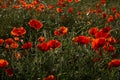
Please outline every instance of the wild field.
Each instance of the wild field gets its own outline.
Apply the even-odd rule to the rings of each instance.
[[[120,80],[120,0],[0,0],[0,80]]]

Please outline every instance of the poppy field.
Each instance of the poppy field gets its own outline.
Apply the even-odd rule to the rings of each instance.
[[[0,80],[120,80],[120,0],[0,0]]]

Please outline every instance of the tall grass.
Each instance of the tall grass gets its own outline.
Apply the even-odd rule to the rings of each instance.
[[[33,6],[34,5],[28,7],[28,3],[29,4],[31,5],[33,1],[38,1],[36,0],[22,0],[26,2],[24,6],[21,1],[21,0],[16,1],[14,0],[7,0],[3,1],[1,0],[0,3],[0,39],[4,39],[4,43],[0,42],[0,59],[4,59],[8,61],[8,65],[5,65],[7,66],[1,68],[1,66],[4,66],[1,60],[0,65],[0,80],[119,80],[120,72],[120,62],[119,60],[117,66],[112,65],[112,67],[111,67],[107,64],[112,60],[116,59],[120,60],[120,26],[119,28],[120,22],[120,4],[119,0],[106,0],[105,4],[100,2],[105,0],[81,0],[77,2],[71,1],[73,2],[66,2],[71,0],[65,0],[62,5],[58,4],[58,2],[63,0],[42,0]],[[115,46],[115,50],[111,52],[107,51],[106,53],[102,48],[100,48],[100,52],[102,52],[102,55],[99,54],[99,51],[96,51],[92,46],[92,42],[91,40],[89,44],[85,45],[78,42],[77,44],[74,40],[78,36],[88,36],[86,37],[97,39],[89,34],[89,30],[94,27],[96,27],[100,30],[109,26],[112,28],[109,32],[110,35],[115,38],[116,42],[116,43],[112,45]],[[42,36],[45,37],[45,41],[46,43],[52,40],[56,40],[60,42],[61,43],[60,47],[56,47],[55,49],[51,48],[48,50],[44,51],[40,50],[37,46],[38,44],[42,44],[37,39]],[[25,35],[20,36],[16,37],[20,39],[17,41],[15,40],[16,36],[15,36],[11,33],[14,27],[18,28],[23,27],[26,31]],[[33,28],[28,24],[31,19],[35,19],[39,21],[44,25],[41,29],[36,30]],[[58,31],[61,26],[67,27],[68,31],[65,35],[60,36],[56,36],[54,32],[57,28]],[[14,42],[18,43],[19,47],[15,48],[11,48],[11,45],[7,45],[6,39],[11,38],[15,41]],[[27,49],[23,48],[23,45],[27,42],[31,42],[32,46]],[[115,18],[111,21],[107,21],[110,16],[111,15]],[[56,9],[61,7],[62,11],[63,12],[57,12]],[[52,75],[53,75],[52,79],[51,79],[47,76]],[[49,8],[50,5],[54,5],[52,9]],[[106,15],[104,18],[102,17],[104,12]],[[67,10],[70,8],[74,9],[70,11]],[[13,6],[18,6],[21,8],[16,8]],[[40,9],[39,11],[37,10],[40,5]],[[5,70],[10,69],[10,71],[5,72],[7,71]],[[41,46],[46,49],[46,46]],[[58,44],[56,43],[54,47]],[[29,47],[29,45],[25,46]],[[113,11],[116,10],[115,12]],[[60,32],[62,35],[61,31]],[[106,40],[107,42],[107,37]]]

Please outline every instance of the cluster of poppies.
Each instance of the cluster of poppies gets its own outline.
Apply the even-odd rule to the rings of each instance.
[[[74,40],[74,42],[82,44],[87,45],[91,42],[91,45],[93,49],[97,52],[100,52],[101,49],[104,49],[104,51],[113,52],[116,50],[114,46],[112,45],[116,43],[116,39],[110,34],[111,28],[109,25],[108,27],[102,28],[99,30],[98,27],[94,27],[90,28],[88,32],[90,36],[89,37],[81,35],[76,37],[72,40]]]
[[[13,70],[10,68],[8,68],[9,62],[8,61],[4,59],[0,59],[0,69],[4,69],[5,73],[9,76],[13,76]]]

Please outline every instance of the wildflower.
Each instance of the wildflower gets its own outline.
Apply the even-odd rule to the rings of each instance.
[[[13,5],[12,8],[16,9],[20,9],[20,5]]]
[[[95,37],[98,38],[103,38],[101,37],[108,38],[112,36],[108,33],[102,31],[98,31],[100,32],[95,33]]]
[[[71,13],[73,12],[73,8],[71,6],[69,9],[68,7],[68,12]]]
[[[7,64],[9,64],[7,60],[3,59],[0,59],[0,68],[4,68],[5,67],[9,65]]]
[[[99,48],[103,47],[106,42],[106,39],[104,38],[98,38],[92,41],[92,48],[97,51],[98,51]]]
[[[9,38],[5,40],[5,43],[9,45],[13,43],[15,41],[11,38]]]
[[[74,0],[66,0],[70,3]]]
[[[21,27],[17,28],[15,26],[11,32],[12,35],[15,36],[23,36],[26,32],[27,31],[23,28],[25,27]]]
[[[102,32],[106,33],[111,32],[109,31],[113,28],[110,26],[106,26],[108,27],[105,27],[101,29],[100,28],[100,32]]]
[[[42,28],[43,26],[43,24],[39,21],[35,19],[31,19],[28,23],[30,27],[35,28],[33,29],[38,30]]]
[[[77,15],[81,15],[83,13],[79,11],[78,10]]]
[[[106,0],[101,0],[101,4],[106,4]]]
[[[27,42],[23,44],[22,47],[24,49],[28,49],[32,47],[33,46],[32,42]]]
[[[0,39],[0,46],[4,43],[4,39]]]
[[[49,5],[48,7],[49,9],[53,9],[54,7],[54,5]]]
[[[119,19],[120,17],[120,13],[115,13],[115,19]]]
[[[37,47],[38,49],[44,52],[49,50],[49,47],[47,43],[45,42],[43,42],[37,45]]]
[[[76,3],[80,1],[81,0],[74,0],[75,3],[76,1]]]
[[[88,37],[84,36],[77,36],[79,37],[75,37],[74,40],[73,38],[74,42],[87,45],[89,44],[90,40]]]
[[[20,40],[19,37],[14,37],[15,42],[16,41],[19,41]]]
[[[56,10],[58,13],[62,13],[62,9],[60,8],[56,8]]]
[[[114,7],[110,10],[114,13],[118,12],[117,11],[116,7]]]
[[[113,44],[117,42],[115,38],[111,36],[112,37],[107,38],[108,43]]]
[[[108,64],[109,69],[110,68],[115,67],[119,67],[120,65],[120,60],[118,59],[115,59],[111,60]]]
[[[94,27],[90,28],[88,32],[90,35],[94,35],[98,32],[98,28],[97,27]]]
[[[107,17],[107,14],[106,13],[102,13],[102,17],[103,19]]]
[[[38,40],[40,43],[44,42],[45,41],[45,37],[39,37]]]
[[[21,58],[21,54],[18,52],[16,53],[14,54],[16,55],[14,55],[16,59],[20,59]]]
[[[64,26],[59,27],[61,28],[55,30],[54,33],[57,37],[58,36],[66,35],[68,31],[68,28]]]
[[[107,44],[103,46],[104,51],[113,52],[117,49],[113,46],[109,44]]]
[[[114,21],[114,17],[111,15],[110,15],[107,20],[108,23]]]
[[[11,48],[15,49],[19,47],[19,44],[15,42],[14,42],[10,45],[10,49]]]
[[[48,77],[43,79],[44,80],[56,80],[56,79],[54,75],[49,75]]]
[[[11,68],[7,68],[6,70],[5,68],[5,73],[10,77],[14,76],[13,75],[13,70]]]
[[[51,40],[47,42],[47,43],[51,50],[52,49],[59,48],[61,46],[61,42],[60,42],[57,40]]]

